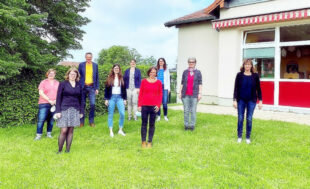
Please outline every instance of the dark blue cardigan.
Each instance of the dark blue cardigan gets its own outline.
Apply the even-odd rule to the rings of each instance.
[[[252,96],[251,100],[256,103],[257,99],[261,101],[262,99],[262,94],[260,85],[260,81],[259,77],[257,73],[252,73],[252,75],[251,75],[253,79],[251,80],[253,81],[252,86]],[[234,94],[234,100],[239,101],[242,91],[241,92],[242,85],[242,81],[244,77],[244,72],[239,72],[236,77],[235,81]]]
[[[141,73],[139,69],[137,68],[135,68],[135,72],[134,77],[135,88],[140,88],[141,82]],[[123,77],[126,89],[130,88],[129,87],[129,82],[130,72],[130,68],[128,68],[125,72]]]
[[[64,81],[59,84],[59,85],[57,93],[56,106],[56,113],[61,113],[61,112],[66,110],[71,107],[75,108],[76,110],[80,111],[80,114],[84,114],[84,105],[82,99],[82,89],[81,85],[77,82],[75,87],[72,87],[69,81]]]
[[[112,96],[112,86],[108,85],[106,85],[105,88],[105,92],[104,96],[105,100],[110,100]],[[121,94],[120,94],[124,101],[125,100],[127,99],[127,94],[126,89],[124,85],[121,85]]]

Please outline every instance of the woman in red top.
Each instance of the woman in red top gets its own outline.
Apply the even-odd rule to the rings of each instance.
[[[197,104],[202,97],[202,76],[200,71],[195,68],[197,62],[195,57],[191,57],[189,58],[188,59],[188,69],[183,72],[179,96],[183,103],[184,107],[184,124],[185,130],[189,130],[193,131],[195,129],[196,121],[196,114]]]
[[[142,117],[141,135],[142,141],[142,148],[148,147],[148,148],[152,147],[152,139],[154,134],[155,128],[155,122],[156,114],[159,110],[160,105],[161,107],[162,95],[162,85],[160,81],[156,79],[157,73],[157,68],[153,67],[151,67],[147,72],[148,78],[142,80],[139,94],[138,103],[138,110],[141,111]],[[146,143],[147,125],[149,119],[149,126],[148,143]]]

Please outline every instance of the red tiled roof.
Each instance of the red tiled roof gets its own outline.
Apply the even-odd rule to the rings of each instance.
[[[224,4],[225,0],[215,0],[210,6],[205,9],[206,12],[209,13],[213,11],[213,10],[219,6],[221,7],[219,8],[223,8],[224,6]]]
[[[73,67],[71,66],[79,67],[77,66],[81,63],[77,62],[63,61],[61,63],[60,61],[57,65],[66,66],[70,66]]]
[[[215,18],[214,16],[210,14],[213,10],[219,6],[220,6],[220,8],[224,7],[224,1],[226,0],[215,0],[211,5],[206,8],[188,15],[184,16],[179,18],[165,23],[165,26],[168,27],[183,24],[195,22],[212,20]]]

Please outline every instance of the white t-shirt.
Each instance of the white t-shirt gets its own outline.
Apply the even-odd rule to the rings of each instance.
[[[118,77],[115,77],[114,82],[114,86],[112,88],[112,94],[121,94],[121,87],[119,86],[119,82]]]

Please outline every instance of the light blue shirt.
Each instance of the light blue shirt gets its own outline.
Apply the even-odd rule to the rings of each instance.
[[[163,85],[164,83],[164,69],[159,69],[159,70],[157,74],[157,79],[159,79],[162,83]]]

